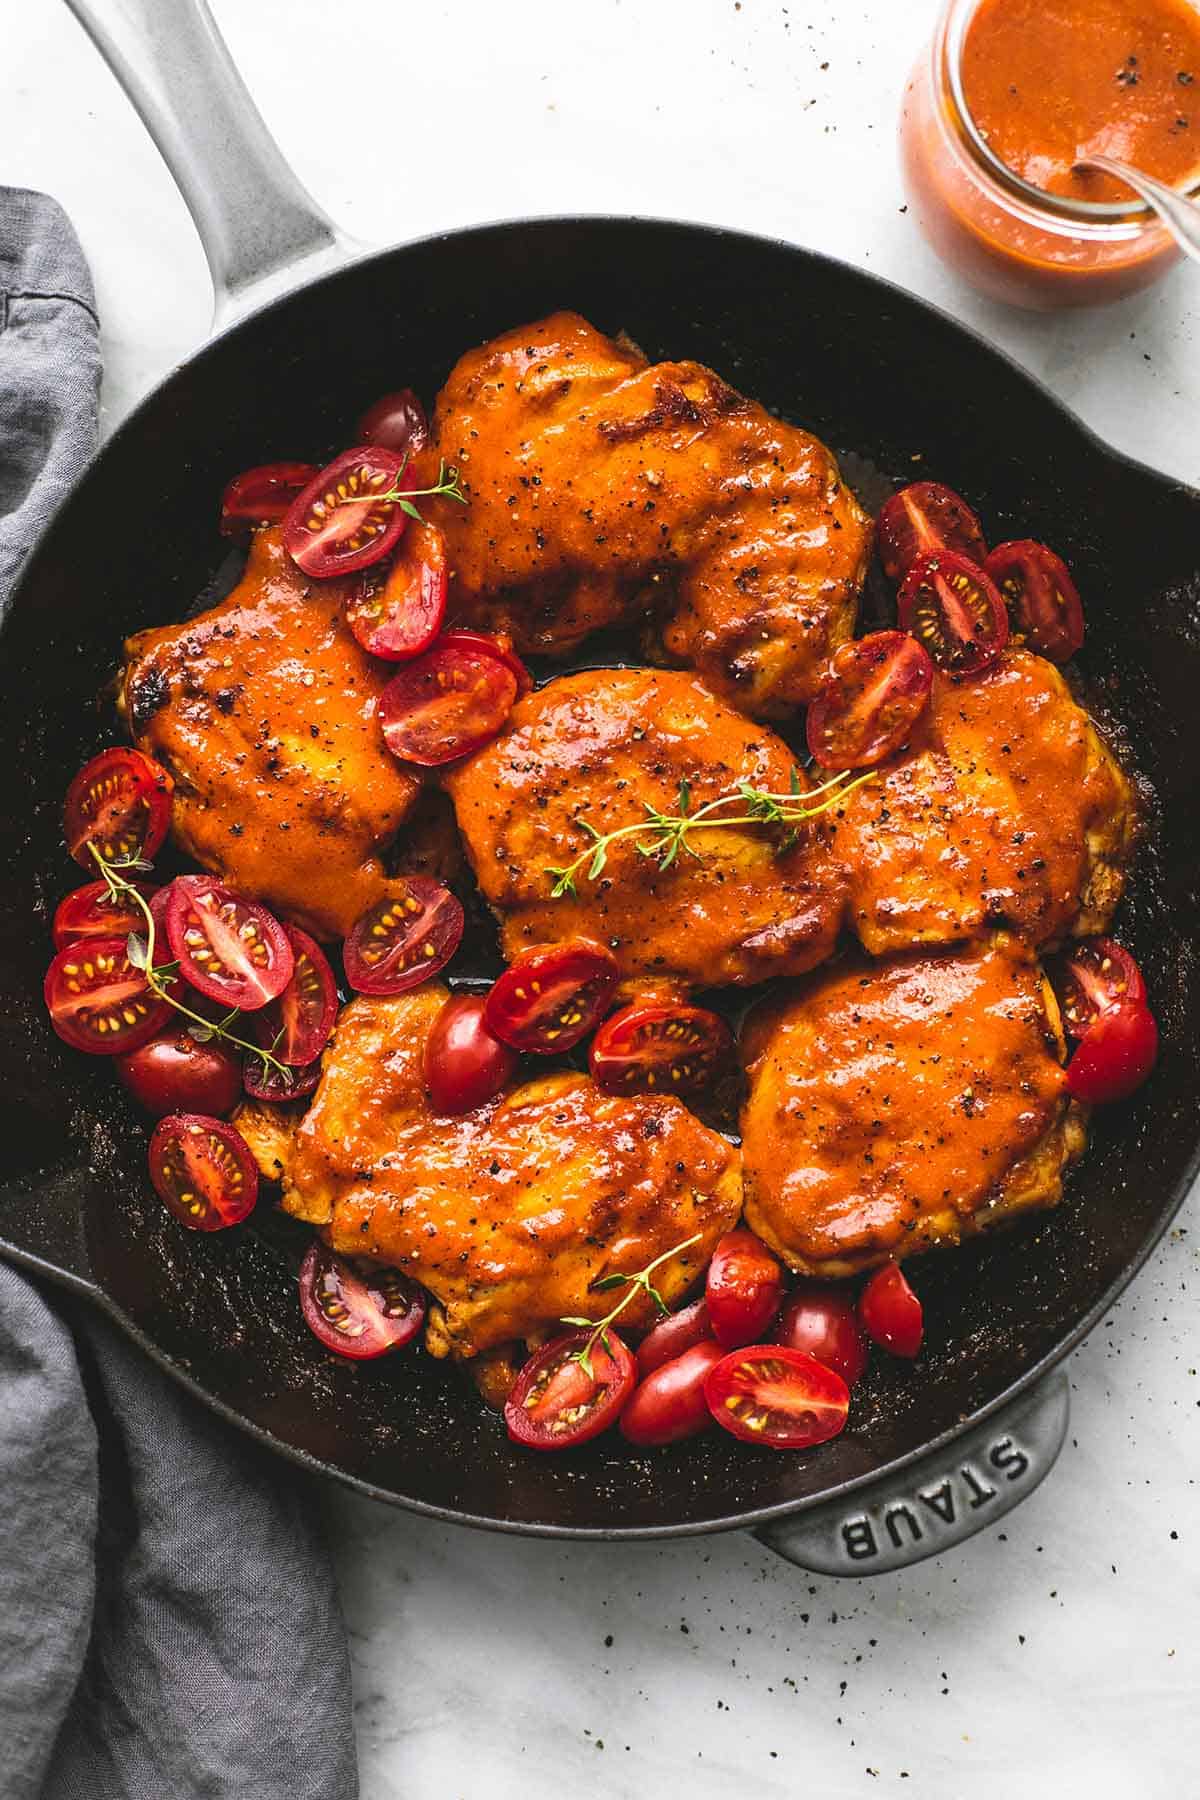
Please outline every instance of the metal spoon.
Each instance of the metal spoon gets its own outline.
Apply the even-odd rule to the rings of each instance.
[[[1155,211],[1170,230],[1181,248],[1194,259],[1200,261],[1200,205],[1127,163],[1104,155],[1094,155],[1078,158],[1075,169],[1093,168],[1102,171],[1126,183]]]

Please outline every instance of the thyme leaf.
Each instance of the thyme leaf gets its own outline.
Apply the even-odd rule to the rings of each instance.
[[[611,1310],[598,1323],[580,1316],[565,1316],[560,1320],[563,1324],[583,1329],[592,1327],[589,1337],[568,1359],[578,1362],[589,1379],[594,1379],[592,1356],[598,1342],[611,1358],[612,1352],[609,1331],[616,1321],[639,1293],[643,1292],[651,1298],[660,1314],[665,1316],[670,1310],[651,1278],[660,1267],[701,1240],[703,1233],[697,1232],[650,1262],[645,1268],[631,1275],[616,1272],[600,1278],[591,1284],[591,1292],[604,1293],[624,1287],[627,1291]]]
[[[780,851],[791,849],[798,840],[797,825],[841,803],[853,790],[874,778],[874,770],[855,776],[849,770],[837,772],[815,789],[802,792],[798,770],[793,766],[787,793],[770,793],[744,780],[693,811],[691,784],[686,776],[680,780],[676,812],[671,815],[643,800],[644,819],[602,834],[581,812],[573,820],[589,836],[589,844],[566,866],[547,866],[544,871],[551,884],[551,898],[578,897],[576,877],[582,872],[590,882],[597,880],[606,868],[610,846],[629,839],[636,853],[666,871],[674,865],[683,849],[698,860],[704,854],[692,840],[693,831],[756,825],[789,828],[780,840]],[[731,814],[723,810],[732,805],[741,809]]]

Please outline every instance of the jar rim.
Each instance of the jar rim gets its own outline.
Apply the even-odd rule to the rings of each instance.
[[[960,137],[995,182],[1030,206],[1057,219],[1090,226],[1158,224],[1158,215],[1140,196],[1126,201],[1089,201],[1049,192],[1024,179],[996,154],[977,125],[967,101],[962,76],[963,51],[971,21],[982,0],[949,0],[933,52],[941,59]],[[1185,199],[1200,198],[1200,173],[1174,190]]]

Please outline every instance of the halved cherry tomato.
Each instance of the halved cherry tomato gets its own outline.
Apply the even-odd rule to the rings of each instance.
[[[988,556],[983,567],[998,587],[1007,607],[1012,634],[1021,634],[1035,651],[1058,663],[1066,663],[1080,648],[1084,639],[1084,618],[1079,593],[1064,562],[1049,547],[1034,540],[1015,540],[996,547]]]
[[[422,1327],[426,1313],[425,1290],[396,1269],[359,1260],[350,1261],[335,1254],[316,1239],[305,1254],[299,1273],[300,1308],[306,1323],[325,1347],[351,1359],[366,1360],[396,1350],[411,1341]]]
[[[872,1341],[897,1356],[912,1358],[918,1354],[923,1336],[923,1309],[897,1262],[891,1262],[879,1269],[871,1276],[859,1297],[857,1310],[860,1324]]]
[[[149,1165],[152,1184],[165,1205],[188,1228],[213,1232],[240,1223],[253,1211],[258,1195],[258,1170],[243,1137],[228,1123],[205,1115],[180,1113],[163,1117],[152,1134],[149,1147]]]
[[[507,662],[492,651],[442,640],[425,654],[405,664],[384,689],[378,703],[385,743],[396,758],[425,767],[438,766],[476,751],[500,732],[517,698],[517,680]]]
[[[951,675],[964,676],[981,671],[997,657],[1008,640],[1008,616],[1002,599],[990,577],[970,560],[943,550],[918,559],[910,569],[898,598],[899,623],[921,643],[937,666]]]
[[[258,526],[280,523],[296,496],[319,474],[316,466],[306,462],[281,461],[254,467],[236,476],[226,487],[221,498],[220,531],[225,536],[239,536]]]
[[[491,1031],[504,1042],[523,1052],[550,1054],[568,1051],[589,1033],[609,1005],[619,974],[618,964],[608,948],[582,937],[553,946],[524,951],[496,981],[486,999],[486,1020]]]
[[[739,1440],[785,1449],[803,1448],[824,1442],[839,1434],[845,1425],[849,1404],[849,1391],[842,1377],[805,1352],[778,1345],[761,1345],[737,1349],[723,1357],[709,1372],[705,1385],[706,1402],[716,1421]]]
[[[1139,967],[1132,955],[1111,938],[1093,937],[1075,941],[1060,966],[1056,982],[1065,1028],[1076,1040],[1085,1036],[1101,1013],[1122,1002],[1145,1002],[1146,986]]]
[[[389,449],[363,446],[344,452],[310,481],[288,508],[283,527],[284,546],[303,572],[319,579],[349,574],[382,559],[400,538],[407,520],[397,501],[376,498],[395,489],[403,472],[404,458]]]
[[[52,961],[44,981],[44,998],[56,1035],[74,1048],[93,1055],[115,1055],[131,1050],[155,1036],[170,1017],[170,1007],[151,991],[144,972],[130,963],[125,935],[87,939],[60,950]]]
[[[533,678],[525,664],[512,647],[512,640],[504,631],[493,635],[455,627],[443,632],[441,645],[473,649],[499,657],[512,672],[517,683],[518,699],[530,692],[534,685]]]
[[[1145,999],[1122,1001],[1100,1013],[1081,1039],[1067,1066],[1067,1084],[1071,1095],[1088,1104],[1107,1104],[1127,1098],[1147,1079],[1158,1057],[1158,1028]]]
[[[988,554],[981,526],[976,514],[957,493],[939,483],[926,481],[908,485],[890,498],[879,512],[876,531],[878,548],[885,574],[893,581],[902,580],[918,557],[940,550],[954,551],[978,563]]]
[[[705,1386],[709,1373],[727,1354],[717,1342],[704,1340],[656,1367],[635,1389],[620,1415],[620,1431],[627,1441],[640,1447],[656,1447],[685,1439],[711,1427],[713,1418],[706,1399]]]
[[[783,1293],[783,1273],[780,1263],[751,1231],[740,1227],[719,1238],[707,1271],[706,1298],[709,1319],[714,1337],[726,1350],[762,1340],[779,1309]]]
[[[338,998],[333,972],[322,950],[304,930],[286,924],[283,929],[293,954],[292,976],[281,994],[256,1012],[253,1024],[255,1040],[281,1062],[299,1068],[314,1062],[321,1054],[332,1031],[338,1008]]]
[[[787,1297],[772,1335],[775,1342],[809,1353],[840,1376],[852,1389],[866,1369],[869,1358],[869,1343],[859,1323],[851,1296],[838,1285],[806,1281]]]
[[[373,906],[357,921],[343,947],[346,980],[357,993],[391,996],[409,990],[439,972],[450,960],[461,942],[465,921],[462,905],[450,891],[432,878],[414,875],[395,878],[396,895]]]
[[[200,993],[229,1007],[253,1012],[281,994],[291,981],[295,958],[285,929],[264,907],[236,895],[208,874],[177,877],[171,884],[166,905],[166,928],[170,947],[185,981]]]
[[[906,633],[889,629],[840,646],[828,667],[806,717],[807,744],[816,761],[827,768],[856,768],[874,766],[901,746],[929,702],[934,667],[924,647]]]
[[[346,609],[346,619],[352,634],[365,651],[386,660],[405,661],[426,651],[437,636],[445,613],[448,579],[444,536],[435,526],[413,522],[386,574],[368,569],[360,578],[359,590]]]
[[[119,1058],[114,1063],[115,1073],[143,1109],[157,1119],[176,1112],[221,1116],[229,1112],[242,1095],[242,1080],[239,1060],[217,1040],[197,1041],[179,1024]]]
[[[286,1078],[256,1056],[247,1054],[242,1069],[242,1081],[246,1093],[252,1097],[278,1103],[304,1098],[312,1094],[318,1085],[321,1073],[320,1062],[314,1062],[302,1067],[288,1068]]]
[[[643,1338],[636,1351],[639,1378],[643,1379],[664,1363],[674,1359],[697,1344],[713,1337],[705,1298],[701,1297],[683,1308],[660,1319]]]
[[[492,1034],[485,1021],[485,999],[483,995],[454,995],[444,1004],[427,1039],[424,1061],[425,1080],[434,1109],[441,1114],[461,1114],[482,1105],[499,1093],[514,1075],[519,1060],[511,1049]]]
[[[156,761],[129,747],[113,747],[102,752],[86,764],[69,784],[64,813],[64,834],[71,857],[87,869],[95,870],[92,844],[109,863],[152,859],[166,837],[171,812],[172,778]]]
[[[65,896],[56,909],[52,927],[55,949],[100,936],[127,936],[130,932],[145,936],[145,916],[134,900],[123,898],[114,900],[106,882],[101,880],[84,885]],[[140,882],[134,885],[149,905],[159,890]]]
[[[562,1449],[590,1440],[615,1422],[632,1392],[636,1381],[636,1364],[626,1344],[611,1328],[606,1334],[608,1347],[598,1339],[590,1353],[591,1375],[574,1357],[589,1342],[590,1331],[579,1329],[553,1339],[532,1355],[522,1368],[503,1409],[510,1438],[528,1447],[544,1451]]]
[[[380,446],[405,456],[414,456],[427,447],[430,435],[427,416],[420,400],[411,388],[405,388],[384,395],[363,414],[356,428],[356,440],[359,444]]]
[[[589,1070],[599,1086],[609,1092],[647,1091],[669,1093],[691,1092],[704,1086],[727,1055],[732,1041],[728,1025],[716,1014],[703,1008],[664,1003],[626,1006],[605,1020],[592,1042],[589,1054]]]

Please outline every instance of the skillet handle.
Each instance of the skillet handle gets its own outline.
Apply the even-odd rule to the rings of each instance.
[[[803,1569],[830,1576],[855,1577],[898,1570],[953,1547],[996,1522],[1028,1496],[1051,1469],[1063,1445],[1070,1413],[1067,1375],[1062,1369],[943,1449],[852,1500],[829,1503],[759,1527],[754,1534],[765,1545]]]
[[[195,222],[210,268],[214,290],[214,328],[220,328],[235,314],[350,258],[360,247],[339,231],[290,170],[243,83],[204,0],[66,0],[129,96],[171,171]]]

